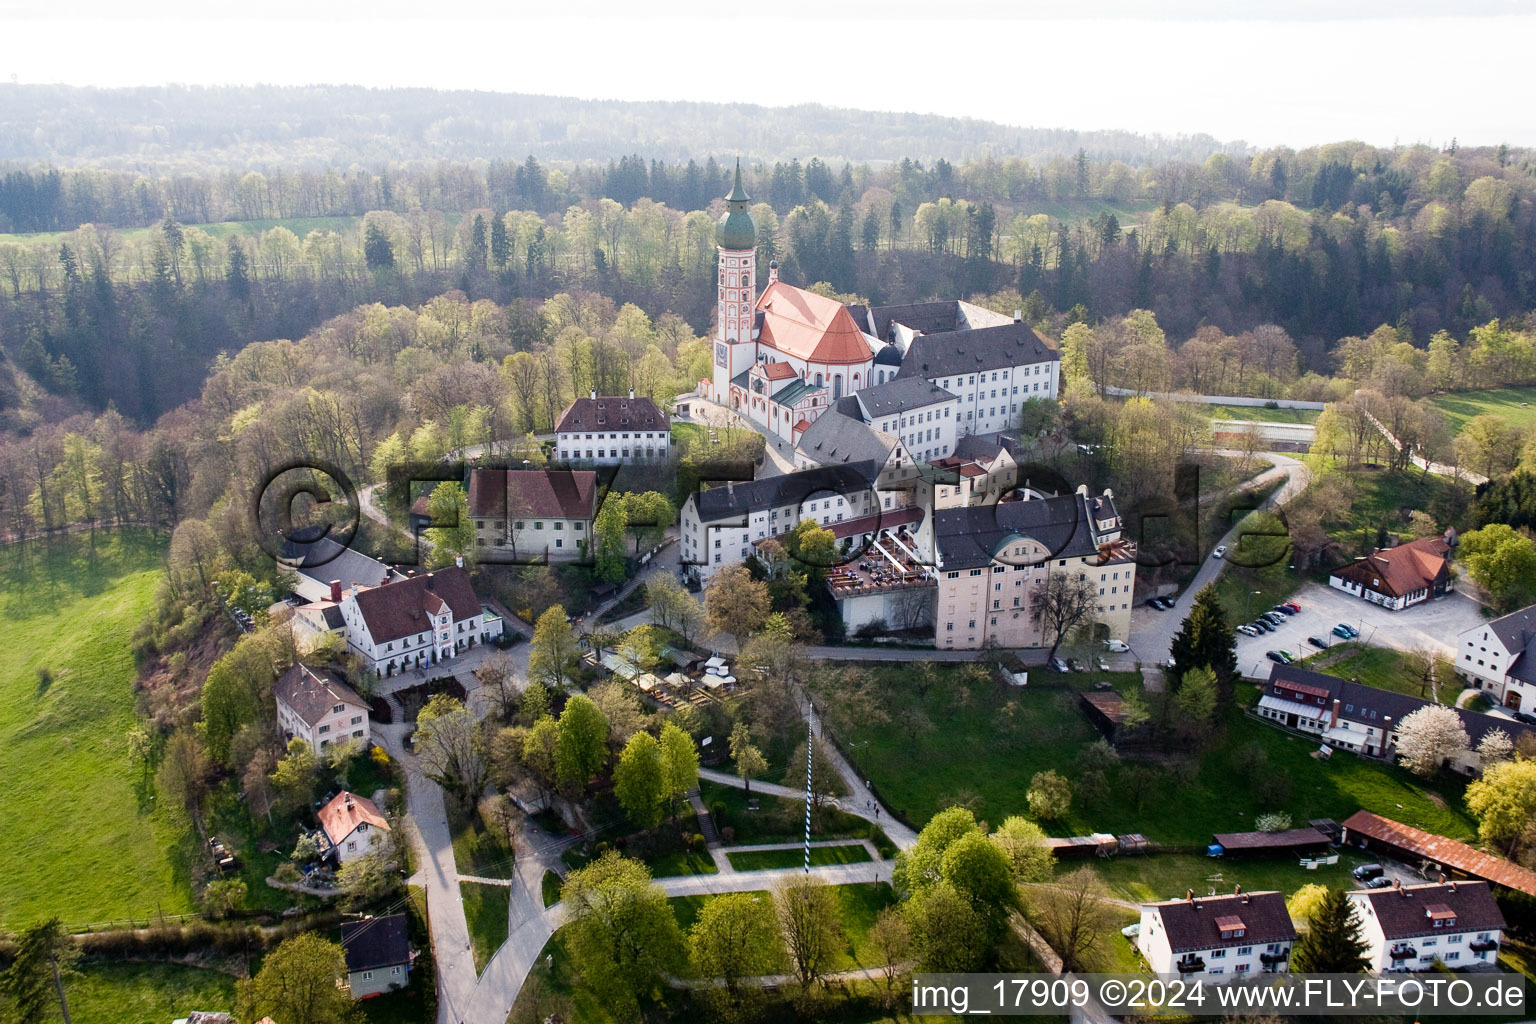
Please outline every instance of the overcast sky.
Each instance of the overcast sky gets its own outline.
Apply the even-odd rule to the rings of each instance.
[[[29,0],[0,0],[0,77],[84,85],[353,83],[371,86],[427,86],[624,99],[734,100],[774,105],[799,103],[970,116],[1017,125],[1174,134],[1204,132],[1221,139],[1296,146],[1354,137],[1385,146],[1400,142],[1536,145],[1536,109],[1526,68],[1536,32],[1536,0],[1461,0],[1454,18],[1437,14],[1451,5],[1427,0],[1255,0],[1096,0],[1093,19],[1061,18],[1068,5],[1027,0],[980,0],[956,12],[927,0],[838,1],[780,0],[734,5],[686,0],[617,3],[601,0],[569,5],[528,5],[546,17],[518,18],[519,3],[460,0],[434,19],[432,6],[406,0],[277,0],[257,5],[185,0],[127,6],[116,0],[77,0],[66,9]]]

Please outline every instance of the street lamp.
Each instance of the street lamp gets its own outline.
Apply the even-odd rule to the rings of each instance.
[[[1245,596],[1245,619],[1251,619],[1251,597],[1263,593],[1260,591],[1254,590]]]

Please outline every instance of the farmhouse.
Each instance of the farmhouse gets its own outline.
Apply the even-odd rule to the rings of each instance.
[[[347,922],[341,925],[341,942],[344,949],[348,976],[346,985],[354,999],[363,999],[407,986],[412,957],[405,914],[392,915]]]
[[[575,399],[562,413],[555,427],[556,457],[563,462],[577,461],[604,464],[651,462],[666,459],[670,452],[670,418],[647,396],[636,397],[631,388],[628,396],[598,396],[594,389],[587,398]]]
[[[1255,709],[1258,717],[1320,737],[1331,746],[1387,760],[1395,755],[1399,727],[1405,717],[1434,702],[1391,691],[1382,690],[1288,665],[1275,665]],[[1481,765],[1474,748],[1489,731],[1500,728],[1514,738],[1530,729],[1507,719],[1454,708],[1466,731],[1472,748],[1455,758],[1449,766],[1464,773],[1474,773]]]
[[[370,744],[370,721],[368,705],[351,687],[327,670],[315,670],[296,662],[273,684],[278,726],[286,737],[303,739],[315,751],[323,750],[333,743],[355,742],[363,749]]]
[[[392,831],[387,821],[372,801],[344,790],[334,797],[317,812],[321,827],[339,863],[344,864],[374,851],[384,845],[384,835]]]
[[[360,587],[346,593],[341,604],[349,648],[361,657],[367,669],[386,675],[413,668],[422,668],[454,657],[471,646],[497,639],[503,626],[499,617],[485,611],[474,591],[467,572],[459,565],[375,587]]]
[[[1463,631],[1457,637],[1455,671],[1474,688],[1487,690],[1502,705],[1512,710],[1530,709],[1536,701],[1536,604]]]
[[[1348,896],[1361,921],[1372,969],[1378,973],[1432,970],[1437,962],[1454,969],[1496,963],[1505,920],[1487,883],[1478,881],[1451,882],[1403,887],[1398,881],[1391,888],[1350,892]]]
[[[1399,610],[1444,594],[1451,589],[1448,561],[1450,545],[1446,537],[1431,537],[1412,541],[1392,548],[1380,549],[1334,572],[1329,579],[1330,586],[1392,610]]]
[[[522,564],[576,560],[585,556],[597,508],[597,478],[593,471],[472,469],[466,499],[475,530],[476,558],[482,561]]]
[[[1296,936],[1282,893],[1275,891],[1244,893],[1240,888],[1231,895],[1196,897],[1191,890],[1185,898],[1142,905],[1137,944],[1155,974],[1215,978],[1287,971],[1290,950]]]
[[[1536,896],[1536,872],[1476,849],[1466,844],[1361,810],[1345,820],[1342,841],[1407,864],[1423,872],[1439,872],[1451,877],[1478,879],[1512,890]]]

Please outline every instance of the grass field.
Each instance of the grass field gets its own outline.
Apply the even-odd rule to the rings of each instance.
[[[66,979],[65,990],[73,1024],[162,1024],[173,1019],[187,1017],[191,1011],[227,1011],[232,1008],[236,978],[217,971],[173,964],[105,963],[83,966],[79,976]]]
[[[650,869],[653,876],[659,878],[686,875],[711,874],[718,872],[718,868],[708,853],[687,850],[658,853],[644,859]]]
[[[1211,419],[1241,420],[1248,422],[1259,421],[1281,423],[1304,424],[1315,423],[1321,414],[1321,410],[1280,409],[1270,409],[1262,407],[1216,405],[1207,407]]]
[[[1235,703],[1202,756],[1174,770],[1124,764],[1112,772],[1103,798],[1091,803],[1075,799],[1066,818],[1046,824],[1054,835],[1139,832],[1167,845],[1202,846],[1213,833],[1251,829],[1255,815],[1271,809],[1289,812],[1297,822],[1320,817],[1342,819],[1364,807],[1439,834],[1467,840],[1476,830],[1461,804],[1462,783],[1441,779],[1428,786],[1405,771],[1341,752],[1326,764],[1310,757],[1316,742],[1289,735],[1245,715],[1240,708],[1254,702],[1256,689],[1239,684]],[[961,696],[964,682],[945,677],[929,696],[926,712],[936,727],[913,738],[895,722],[857,730],[847,745],[869,743],[855,758],[889,804],[903,811],[919,826],[947,802],[965,801],[979,817],[995,825],[1008,815],[1027,812],[1026,792],[1033,773],[1053,767],[1069,775],[1082,748],[1098,737],[1080,711],[1076,689],[1034,689],[1005,696],[986,683]],[[1239,769],[1247,747],[1262,751],[1272,774],[1288,778],[1291,791],[1272,808],[1260,806]],[[1104,673],[1069,678],[1068,687],[1084,687]],[[1123,693],[1133,688],[1126,675],[1106,674]]]
[[[1500,415],[1516,426],[1528,427],[1536,426],[1536,387],[1525,387],[1460,392],[1437,395],[1431,398],[1432,403],[1445,414],[1453,434],[1459,433],[1467,421],[1479,415],[1490,414]]]
[[[760,870],[799,867],[803,865],[805,857],[803,849],[730,852],[727,856],[730,863],[737,871]],[[867,850],[859,843],[841,846],[813,847],[810,851],[810,862],[812,866],[869,862],[871,858]]]
[[[474,955],[477,974],[482,971],[492,956],[508,938],[510,890],[506,886],[460,881],[460,891]]]
[[[1088,863],[1115,896],[1133,901],[1154,900],[1182,897],[1189,888],[1198,894],[1228,892],[1239,883],[1245,891],[1277,890],[1289,894],[1307,883],[1317,883],[1336,888],[1349,888],[1355,885],[1349,874],[1353,867],[1373,860],[1373,856],[1341,848],[1339,864],[1310,870],[1301,867],[1297,857],[1231,857],[1213,858],[1189,854],[1156,854],[1145,856],[1123,856]],[[1084,862],[1058,863],[1058,873],[1074,869]]]
[[[467,814],[455,805],[449,810],[449,821],[452,834],[455,862],[461,874],[492,878],[511,878],[514,868],[514,855],[510,845],[499,836],[491,834],[477,814]]]
[[[164,549],[163,541],[138,531],[99,532],[94,555],[87,535],[72,535],[49,546],[35,543],[0,548],[0,631],[6,638],[7,656],[0,670],[0,818],[5,824],[0,850],[0,925],[17,929],[55,913],[72,925],[186,912],[192,906],[182,842],[188,822],[178,808],[156,808],[152,783],[131,755],[125,734],[136,724],[130,636],[150,607]],[[38,668],[49,668],[53,682],[45,688],[39,685]]]
[[[1356,642],[1334,642],[1330,650],[1315,652],[1299,663],[1308,669],[1341,678],[1353,679],[1370,686],[1428,699],[1431,694],[1421,691],[1421,676],[1413,655],[1393,648],[1363,646]],[[1439,699],[1443,703],[1454,706],[1464,687],[1449,662],[1442,660],[1436,678]],[[1331,636],[1325,638],[1333,642],[1337,639]],[[1310,646],[1303,650],[1312,651]]]
[[[554,870],[546,870],[541,879],[541,894],[545,908],[551,906],[560,901],[561,895],[562,879]]]
[[[714,820],[718,828],[732,828],[732,843],[739,845],[798,841],[803,837],[804,802],[758,793],[750,795],[740,788],[703,780],[700,784],[701,799],[713,811],[719,811]],[[871,822],[829,806],[824,806],[812,819],[812,839],[863,838],[871,836]],[[873,837],[878,849],[890,841],[877,828]],[[749,810],[749,802],[752,798],[758,801],[758,810]]]

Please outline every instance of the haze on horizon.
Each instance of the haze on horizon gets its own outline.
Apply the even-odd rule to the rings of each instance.
[[[584,7],[585,15],[514,16],[483,0],[456,7],[454,18],[427,18],[403,0],[337,0],[318,10],[297,0],[274,0],[257,19],[245,9],[212,9],[188,0],[171,0],[129,11],[100,0],[83,0],[66,15],[20,0],[0,0],[0,27],[9,44],[0,58],[0,80],[92,86],[336,83],[380,87],[414,86],[629,100],[736,101],[777,107],[809,102],[839,107],[971,117],[1018,126],[1178,135],[1205,133],[1228,142],[1299,147],[1350,138],[1378,144],[1536,145],[1536,113],[1524,102],[1526,47],[1536,36],[1536,0],[1468,0],[1450,17],[1425,0],[1269,0],[1237,6],[1210,0],[1175,0],[1157,5],[1111,0],[1096,5],[1097,18],[1059,18],[1059,5],[982,0],[941,19],[915,0],[844,3],[834,13],[810,0],[723,9],[694,0],[662,0],[646,18],[610,0]]]

